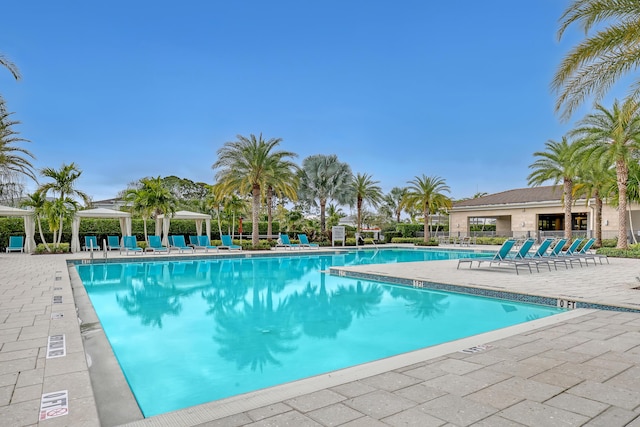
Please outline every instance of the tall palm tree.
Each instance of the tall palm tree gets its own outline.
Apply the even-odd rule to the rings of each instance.
[[[400,221],[401,214],[403,210],[403,200],[407,192],[407,187],[393,187],[390,191],[384,198],[384,202],[387,206],[389,210],[393,212],[397,222],[399,223]]]
[[[627,198],[627,184],[630,162],[634,161],[640,153],[640,103],[631,98],[627,98],[621,106],[616,99],[610,111],[600,104],[596,104],[594,113],[588,115],[578,123],[578,127],[572,131],[572,135],[578,136],[584,139],[588,155],[593,158],[599,159],[611,165],[615,165],[618,193],[618,211],[619,227],[617,248],[627,248],[627,224],[626,220]]]
[[[323,233],[326,229],[326,224],[325,211],[327,202],[334,201],[341,205],[352,203],[352,196],[351,187],[353,176],[349,165],[339,161],[336,155],[319,155],[310,156],[304,159],[299,175],[300,181],[298,192],[298,198],[320,208],[320,226]]]
[[[598,247],[602,246],[602,211],[604,200],[609,198],[612,193],[612,187],[615,187],[615,171],[606,163],[599,159],[588,158],[583,151],[578,153],[576,161],[579,169],[577,181],[574,183],[573,192],[573,199],[584,197],[588,205],[591,199],[594,199],[595,204],[594,208],[595,244]]]
[[[367,203],[375,208],[382,202],[383,198],[382,190],[378,185],[380,181],[374,181],[371,175],[364,173],[365,174],[358,173],[353,177],[352,189],[356,203],[357,215],[357,231],[361,233],[362,221],[362,209],[364,204]]]
[[[21,122],[12,120],[10,116],[13,114],[0,109],[0,198],[8,198],[11,189],[15,187],[17,181],[21,175],[27,176],[35,181],[38,181],[29,158],[34,159],[34,155],[29,151],[21,147],[16,146],[16,144],[29,141],[19,137],[19,133],[12,128]]]
[[[562,182],[563,186],[564,230],[564,237],[568,239],[572,239],[572,230],[573,226],[572,215],[573,189],[573,183],[578,171],[579,164],[576,160],[577,144],[573,144],[568,141],[567,137],[563,137],[560,143],[550,140],[544,144],[547,150],[533,153],[537,159],[528,167],[533,170],[528,177],[528,181],[529,185],[538,186],[546,182],[551,181],[556,185]]]
[[[555,110],[562,111],[563,118],[568,118],[588,97],[593,95],[596,102],[600,101],[614,84],[622,77],[637,70],[640,60],[640,27],[637,23],[640,19],[640,3],[636,0],[574,0],[561,16],[558,38],[562,38],[568,27],[574,24],[581,26],[587,38],[572,49],[562,61],[552,81],[552,87],[559,93]],[[636,99],[640,92],[640,79],[636,76],[631,88],[630,96]],[[589,33],[595,28],[596,29],[590,36]]]
[[[86,206],[90,205],[91,201],[89,196],[76,188],[77,180],[83,172],[73,162],[70,164],[63,164],[61,168],[57,170],[49,167],[41,169],[41,176],[52,179],[52,182],[45,183],[40,185],[37,191],[43,193],[45,199],[50,191],[56,199],[54,202],[56,206],[50,206],[48,210],[50,213],[55,214],[59,224],[55,228],[58,232],[57,239],[54,232],[54,245],[59,245],[61,241],[64,221],[70,219],[76,206],[75,199],[77,197],[81,198]]]
[[[252,194],[252,244],[257,247],[259,243],[259,215],[262,190],[268,178],[272,165],[280,161],[285,161],[296,156],[294,152],[284,151],[275,151],[276,147],[281,143],[282,139],[274,138],[264,141],[261,134],[257,137],[251,133],[248,138],[237,134],[237,141],[227,142],[217,151],[218,159],[211,168],[218,169],[215,180],[224,188],[237,191],[241,194]]]
[[[424,227],[424,241],[428,242],[430,238],[429,229],[429,221],[430,213],[435,212],[443,208],[450,208],[452,203],[450,198],[442,193],[450,193],[450,189],[443,178],[436,176],[429,176],[423,175],[420,177],[416,177],[412,180],[408,182],[410,185],[405,196],[403,205],[407,206],[411,209],[420,209],[423,215]]]
[[[265,183],[267,187],[266,195],[267,217],[268,224],[267,229],[268,240],[273,233],[272,225],[273,219],[273,200],[274,196],[281,198],[287,198],[293,201],[297,200],[298,174],[299,169],[297,165],[287,159],[276,158],[269,166],[265,178]]]

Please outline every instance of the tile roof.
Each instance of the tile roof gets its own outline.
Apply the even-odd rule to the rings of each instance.
[[[508,190],[503,192],[492,194],[477,198],[457,201],[453,203],[453,208],[461,207],[514,204],[550,201],[562,201],[562,186],[557,186],[545,186]]]

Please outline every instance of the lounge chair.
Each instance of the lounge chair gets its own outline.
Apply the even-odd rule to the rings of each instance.
[[[588,259],[594,259],[594,265],[597,265],[596,258],[600,259],[600,264],[602,264],[602,259],[604,259],[609,263],[607,255],[593,253],[589,252],[596,240],[595,238],[591,238],[584,244],[580,250],[576,251],[572,257],[583,259],[585,260],[585,264],[588,265]]]
[[[503,244],[500,249],[496,252],[492,258],[463,258],[458,260],[457,270],[461,263],[469,263],[471,268],[474,261],[478,261],[478,267],[482,263],[480,262],[495,261],[506,258],[513,247],[516,241],[512,239],[507,239]]]
[[[13,252],[19,252],[23,253],[24,251],[24,236],[9,236],[9,244],[6,248],[6,253]]]
[[[86,236],[84,237],[85,241],[84,251],[95,250],[99,250],[100,248],[98,244],[97,237],[95,236]]]
[[[199,236],[191,235],[189,235],[189,242],[188,246],[191,246],[195,248],[197,246],[199,246],[198,239]]]
[[[117,250],[122,251],[123,247],[120,243],[120,238],[117,236],[107,236],[107,249],[110,250]]]
[[[581,245],[584,239],[580,238],[576,238],[572,243],[568,249],[564,251],[560,251],[557,256],[562,259],[569,261],[571,267],[573,268],[573,261],[578,261],[581,267],[582,263],[580,258],[574,256],[578,250],[577,248]]]
[[[192,247],[187,245],[186,243],[183,235],[173,235],[175,236],[170,236],[171,238],[169,240],[170,244],[170,248],[171,250],[175,249],[180,251],[180,253],[187,251],[193,252],[196,250]]]
[[[291,243],[289,236],[287,234],[281,233],[279,238],[280,242],[278,246],[284,247],[285,249],[289,248],[290,249],[296,249],[301,247],[301,245]]]
[[[133,252],[134,255],[139,253],[141,255],[145,254],[142,248],[138,247],[137,242],[137,240],[135,236],[123,236],[123,244],[126,256],[127,255],[129,255],[129,252]]]
[[[298,234],[298,238],[300,242],[300,246],[302,247],[306,247],[319,249],[319,245],[314,243],[310,243],[306,234]]]
[[[546,260],[548,262],[554,262],[554,267],[557,271],[557,263],[560,262],[564,263],[566,268],[569,268],[566,262],[568,258],[564,258],[559,255],[567,241],[567,239],[563,238],[558,240],[548,254],[543,254],[541,258],[542,260]]]
[[[194,246],[195,249],[204,249],[206,253],[209,249],[213,250],[218,251],[218,247],[216,246],[211,245],[211,242],[208,236],[204,235],[199,235],[201,236],[197,236],[197,245]]]
[[[164,253],[169,253],[171,248],[167,248],[169,247],[163,245],[161,241],[161,237],[156,235],[151,235],[153,236],[148,236],[148,245],[147,250],[153,252],[157,254]]]
[[[518,275],[519,273],[518,266],[525,266],[529,269],[530,273],[532,272],[531,267],[531,262],[527,258],[532,247],[535,242],[535,239],[525,239],[520,246],[517,252],[510,256],[507,251],[507,255],[499,257],[494,257],[494,259],[488,260],[484,260],[482,259],[478,260],[478,266],[479,268],[482,262],[489,262],[490,267],[493,263],[502,264],[509,264],[514,266]],[[538,269],[537,264],[535,264],[537,271]]]
[[[218,247],[219,249],[238,250],[242,250],[242,246],[233,244],[233,243],[232,239],[230,235],[221,235],[221,239],[222,243],[223,244]]]
[[[536,268],[538,269],[537,264],[543,264],[541,263],[547,264],[550,271],[550,263],[548,259],[545,259],[545,255],[550,246],[555,239],[553,238],[546,238],[538,247],[534,253],[530,255],[530,261],[536,264]]]

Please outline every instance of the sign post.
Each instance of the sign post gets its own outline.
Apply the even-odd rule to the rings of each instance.
[[[342,242],[342,246],[345,246],[345,227],[343,226],[333,226],[332,229],[332,246],[335,246],[335,242]]]

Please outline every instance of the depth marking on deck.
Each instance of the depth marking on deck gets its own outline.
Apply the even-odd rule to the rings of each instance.
[[[63,416],[68,414],[68,390],[63,390],[61,391],[53,392],[42,394],[39,419],[42,420]]]
[[[53,335],[48,337],[47,353],[46,357],[47,359],[60,357],[64,357],[66,354],[65,334],[61,334],[59,335]]]
[[[58,320],[63,318],[63,313],[52,313],[51,315],[51,319],[54,320]]]
[[[492,346],[490,345],[478,345],[480,346],[476,346],[461,350],[460,352],[462,353],[469,354],[473,354],[481,352],[492,348]]]
[[[54,295],[53,298],[53,304],[62,304],[63,302],[63,297],[60,295]]]

